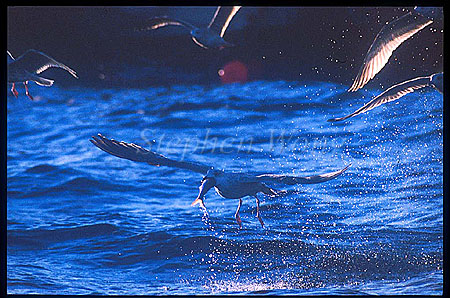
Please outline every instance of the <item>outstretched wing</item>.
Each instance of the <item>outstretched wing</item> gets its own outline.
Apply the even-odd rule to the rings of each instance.
[[[148,150],[132,143],[121,142],[111,139],[109,139],[98,133],[98,137],[94,136],[90,140],[93,144],[102,150],[112,155],[125,159],[138,162],[145,162],[151,165],[172,167],[190,170],[199,173],[206,174],[208,170],[212,168],[208,166],[196,163],[181,161],[177,161],[167,158],[160,154]]]
[[[383,104],[389,102],[394,101],[409,93],[414,92],[415,90],[423,88],[430,85],[431,79],[430,75],[425,77],[420,77],[416,78],[400,83],[389,88],[359,109],[352,113],[344,117],[338,118],[329,119],[328,122],[332,122],[344,120],[348,118],[352,117],[370,110]]]
[[[16,66],[25,70],[31,73],[39,74],[51,67],[55,67],[64,69],[76,78],[78,78],[76,72],[67,66],[55,60],[42,52],[31,49],[27,51],[13,62]]]
[[[242,6],[238,6],[224,7],[218,6],[212,19],[208,26],[210,29],[218,33],[222,37],[223,37],[228,26],[234,16],[238,11],[241,7]]]
[[[7,64],[9,64],[14,61],[15,61],[14,57],[12,55],[8,50],[7,52]]]
[[[351,164],[349,164],[344,168],[340,170],[333,172],[320,175],[309,176],[305,177],[300,177],[283,175],[279,175],[267,174],[256,176],[257,180],[260,182],[279,183],[288,185],[303,184],[314,184],[323,182],[334,179],[340,175],[345,171],[346,171]]]
[[[182,26],[187,28],[190,30],[196,29],[194,28],[196,27],[189,23],[184,21],[171,18],[164,16],[160,17],[155,17],[149,20],[149,25],[145,26],[147,27],[142,28],[142,30],[150,30],[157,29],[163,27],[172,25],[173,26]]]
[[[361,88],[370,80],[386,65],[394,50],[402,44],[406,40],[425,27],[433,22],[433,21],[415,12],[409,12],[409,13],[388,24],[383,27],[376,37],[369,49],[357,76],[348,91],[355,91]]]

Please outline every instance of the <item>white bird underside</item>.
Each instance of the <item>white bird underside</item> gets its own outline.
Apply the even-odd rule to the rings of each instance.
[[[349,92],[358,90],[364,86],[369,81],[386,65],[394,50],[395,50],[406,40],[433,22],[433,21],[415,12],[409,12],[409,13],[385,25],[377,35],[369,49],[365,57],[363,64],[360,69],[359,72],[352,85],[348,90]]]

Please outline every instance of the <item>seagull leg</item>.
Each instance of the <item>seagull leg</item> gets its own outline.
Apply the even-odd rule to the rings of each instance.
[[[264,227],[264,223],[260,215],[259,208],[260,207],[260,203],[258,198],[255,194],[254,198],[255,197],[257,205],[257,212],[256,216],[261,224],[262,226],[263,229]]]
[[[18,92],[15,88],[15,83],[12,83],[12,86],[11,91],[16,98],[18,98]]]
[[[240,197],[238,207],[236,212],[235,215],[236,220],[239,225],[240,228],[242,228],[242,222],[240,218],[239,213],[242,203],[242,199]]]
[[[26,81],[22,84],[24,84],[26,92],[26,94],[30,100],[33,100],[33,98],[29,93],[28,86],[27,85],[27,81]]]
[[[200,206],[207,215],[207,210],[205,205],[203,201],[204,200],[200,200],[199,204]]]

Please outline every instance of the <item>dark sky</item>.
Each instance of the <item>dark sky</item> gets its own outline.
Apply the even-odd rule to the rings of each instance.
[[[231,61],[239,61],[248,70],[248,80],[257,80],[332,81],[350,86],[372,41],[384,24],[408,12],[413,7],[360,7],[356,8],[342,7],[244,7],[236,14],[225,35],[225,40],[234,43],[235,47],[219,51],[200,48],[190,38],[181,27],[167,27],[152,31],[138,32],[134,30],[146,24],[152,16],[165,15],[182,19],[199,26],[206,26],[214,13],[216,7],[8,7],[8,31],[7,48],[16,57],[30,48],[40,50],[75,69],[79,75],[79,80],[58,80],[61,85],[77,84],[86,86],[105,87],[125,86],[138,87],[171,84],[189,84],[220,83],[218,70]],[[400,81],[437,72],[443,70],[443,22],[436,21],[402,44],[394,53],[389,63],[367,87],[389,86]],[[48,78],[69,78],[63,71],[51,69]]]

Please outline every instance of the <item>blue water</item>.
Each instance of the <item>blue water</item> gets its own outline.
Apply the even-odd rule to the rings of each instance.
[[[327,123],[326,119],[350,113],[381,91],[375,88],[347,94],[347,86],[320,82],[257,81],[244,84],[163,87],[143,89],[62,89],[56,86],[45,88],[30,84],[30,92],[38,99],[31,103],[22,92],[19,99],[8,96],[7,186],[7,292],[11,294],[251,294],[443,294],[443,96],[432,89],[417,92],[342,123]],[[257,219],[254,199],[246,198],[240,212],[244,229],[239,229],[234,217],[238,201],[221,198],[211,190],[204,199],[210,215],[206,219],[200,208],[190,206],[197,194],[202,176],[196,173],[123,160],[101,151],[89,142],[89,138],[98,133],[119,140],[136,143],[175,159],[193,160],[228,170],[295,174],[304,176],[337,170],[351,162],[352,166],[340,177],[322,184],[276,187],[288,191],[285,196],[273,198],[261,195],[261,215],[267,226],[263,230]]]

